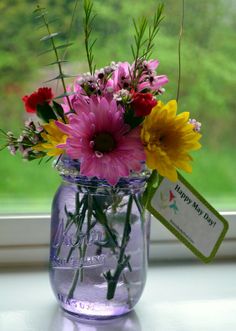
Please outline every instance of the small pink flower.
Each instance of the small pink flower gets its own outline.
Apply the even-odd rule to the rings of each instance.
[[[138,83],[137,89],[138,93],[144,90],[155,91],[160,91],[160,90],[164,84],[168,83],[168,79],[166,75],[156,75],[156,70],[159,64],[159,60],[152,60],[146,61],[146,60],[142,62],[143,71]]]
[[[127,62],[122,62],[120,63],[119,63],[118,67],[113,73],[112,78],[113,84],[113,88],[115,92],[122,89],[128,89],[130,86],[131,78],[130,74],[131,70],[131,67],[129,63]]]
[[[124,109],[117,104],[115,100],[109,101],[104,97],[99,98],[93,97],[88,104],[84,99],[80,99],[80,107],[77,113],[69,115],[69,124],[64,124],[60,122],[56,122],[57,126],[68,135],[66,143],[57,147],[63,148],[70,157],[74,159],[79,159],[81,163],[81,174],[87,176],[95,176],[101,179],[106,179],[111,185],[115,185],[121,177],[125,177],[129,176],[131,170],[136,171],[141,171],[141,162],[145,160],[145,155],[143,146],[140,139],[140,128],[136,128],[130,131],[130,127],[124,123],[123,116]]]
[[[83,98],[86,100],[90,99],[89,98],[86,94],[82,87],[79,85],[77,81],[76,80],[73,86],[70,86],[72,85],[67,86],[67,93],[72,94],[68,96],[70,103],[71,106],[74,111],[78,111],[79,105],[78,107],[78,103],[80,103],[80,99]],[[64,103],[62,104],[61,104],[63,108],[65,114],[68,114],[70,111],[70,107],[68,103],[68,101],[66,97],[63,98]]]
[[[152,72],[155,71],[159,64],[159,61],[157,60],[151,60],[147,61],[144,61],[144,65],[146,66],[147,70]]]
[[[138,91],[140,92],[146,89],[154,91],[158,91],[164,84],[168,83],[168,79],[167,76],[163,75],[158,75],[160,76],[151,76],[146,79],[142,81],[138,84]]]

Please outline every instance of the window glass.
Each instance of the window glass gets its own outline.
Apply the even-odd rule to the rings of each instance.
[[[235,112],[235,77],[236,73],[235,52],[235,27],[236,6],[233,0],[218,0],[210,1],[201,0],[197,1],[185,1],[185,25],[182,43],[182,70],[179,111],[191,111],[191,117],[202,122],[202,150],[193,154],[193,174],[184,176],[195,187],[218,209],[235,209],[236,185],[235,167],[236,161],[235,145],[236,141],[235,136],[236,119]],[[39,53],[48,48],[47,44],[39,41],[44,34],[44,29],[39,27],[32,13],[34,8],[28,0],[12,1],[2,0],[0,6],[1,15],[0,30],[1,39],[0,62],[0,128],[19,133],[27,117],[21,99],[23,95],[31,93],[46,81],[57,75],[57,68],[45,65],[54,60],[50,52],[38,57]],[[53,168],[51,162],[38,164],[38,161],[22,162],[20,155],[12,157],[6,149],[0,153],[0,213],[39,212],[49,212],[52,197],[60,181],[59,176]],[[122,1],[118,0],[95,0],[94,8],[98,13],[94,26],[94,36],[97,40],[94,50],[97,68],[107,65],[112,61],[132,61],[130,46],[133,31],[131,15],[137,17],[143,14],[151,19],[157,2],[153,0],[146,2],[139,0]],[[162,97],[163,101],[176,98],[178,74],[178,41],[182,1],[165,0],[165,18],[157,37],[152,57],[161,61],[157,73],[168,75],[170,82],[165,86],[166,92]],[[71,35],[74,44],[65,52],[70,63],[65,66],[65,71],[73,75],[87,71],[82,32],[81,0],[79,2]],[[47,7],[52,19],[58,19],[52,23],[54,30],[65,31],[60,35],[61,40],[67,40],[68,36],[65,32],[69,29],[74,1],[63,0],[57,1],[45,0],[43,4]],[[59,93],[61,89],[56,83],[49,84]]]

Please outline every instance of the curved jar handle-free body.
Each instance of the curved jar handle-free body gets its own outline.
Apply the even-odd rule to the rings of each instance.
[[[148,240],[150,223],[149,215],[144,219],[140,198],[144,188],[145,180],[137,178],[127,179],[122,183],[114,188],[106,185],[100,181],[86,181],[86,177],[73,179],[64,176],[65,180],[59,188],[54,199],[52,209],[50,264],[50,278],[52,287],[58,301],[63,309],[70,313],[78,315],[82,317],[100,319],[122,315],[130,311],[140,298],[146,281]]]

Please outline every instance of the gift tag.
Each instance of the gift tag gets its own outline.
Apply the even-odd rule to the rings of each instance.
[[[162,179],[159,186],[150,199],[148,203],[147,209],[159,220],[182,242],[196,255],[205,262],[210,262],[214,257],[228,229],[228,223],[184,178],[178,174],[179,178],[177,182],[170,182],[167,178]]]

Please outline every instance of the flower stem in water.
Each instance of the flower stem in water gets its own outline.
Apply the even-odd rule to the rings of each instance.
[[[124,227],[121,245],[116,269],[113,274],[113,276],[110,270],[104,275],[107,280],[108,284],[107,293],[107,299],[110,300],[114,297],[119,278],[124,269],[129,265],[129,262],[130,256],[126,256],[125,252],[127,244],[128,244],[129,240],[130,230],[131,232],[130,219],[131,211],[133,200],[133,196],[131,195],[129,199],[127,209]]]
[[[72,285],[68,294],[68,299],[71,299],[73,297],[75,288],[76,288],[77,283],[79,278],[80,272],[80,270],[82,269],[78,268],[75,273],[74,276],[72,283]]]

